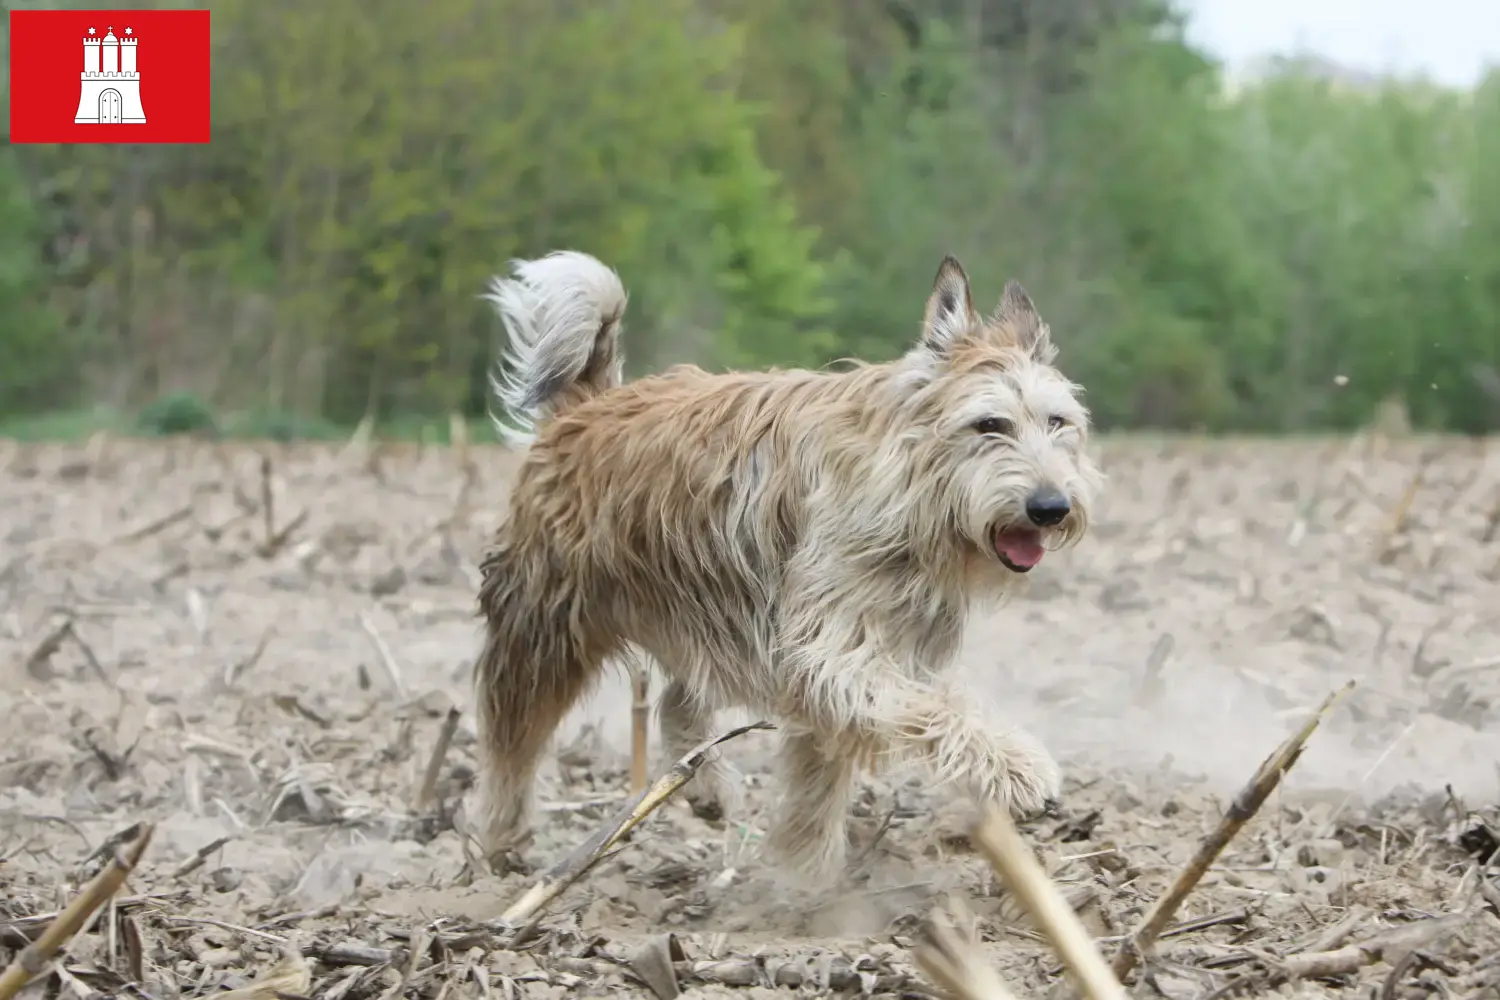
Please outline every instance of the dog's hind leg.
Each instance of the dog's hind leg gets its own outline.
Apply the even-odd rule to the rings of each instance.
[[[714,712],[682,680],[673,680],[666,687],[658,702],[658,724],[667,763],[673,762],[713,735]],[[683,792],[695,815],[705,820],[716,821],[723,817],[726,807],[731,805],[733,770],[722,760],[719,749],[710,751],[710,757],[689,782]]]
[[[778,762],[784,790],[766,847],[799,873],[823,884],[843,873],[847,850],[847,821],[854,791],[855,761],[852,756],[839,754],[813,733],[793,731],[784,736]]]
[[[522,852],[530,842],[533,783],[539,759],[564,716],[599,676],[606,650],[585,650],[569,631],[566,618],[537,610],[528,615],[521,601],[508,601],[489,610],[488,635],[474,672],[481,767],[477,835],[491,860],[508,851]]]

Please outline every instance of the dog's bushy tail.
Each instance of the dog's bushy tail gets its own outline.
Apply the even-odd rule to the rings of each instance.
[[[500,359],[500,369],[491,377],[492,392],[507,413],[492,416],[502,436],[513,445],[529,444],[537,427],[557,414],[622,382],[623,358],[618,341],[628,296],[618,275],[594,257],[577,251],[556,251],[536,260],[512,260],[513,278],[495,277],[484,297],[494,305],[506,329],[509,342]]]

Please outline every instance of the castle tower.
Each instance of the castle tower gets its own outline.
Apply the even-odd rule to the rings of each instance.
[[[137,66],[137,40],[130,27],[124,28],[124,37],[117,37],[110,25],[104,38],[98,37],[96,28],[90,27],[88,36],[84,40],[84,69],[81,75],[80,100],[74,121],[80,124],[142,124],[146,121],[140,95],[140,76]]]
[[[86,77],[89,73],[97,74],[100,70],[100,49],[101,41],[94,32],[94,28],[90,28],[90,36],[84,38],[84,73]]]
[[[106,74],[114,74],[120,72],[119,59],[119,42],[112,30],[112,25],[102,40],[102,72]]]
[[[137,40],[128,28],[125,37],[119,39],[119,46],[120,70],[123,75],[137,74],[136,57]]]

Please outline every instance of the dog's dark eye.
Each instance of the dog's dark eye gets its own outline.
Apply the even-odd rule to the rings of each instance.
[[[1070,426],[1069,421],[1065,418],[1059,415],[1053,415],[1048,418],[1048,423],[1049,429],[1054,431],[1063,429]]]
[[[997,417],[987,417],[977,420],[972,426],[977,433],[988,435],[1011,435],[1014,431],[1014,424],[1009,420]]]

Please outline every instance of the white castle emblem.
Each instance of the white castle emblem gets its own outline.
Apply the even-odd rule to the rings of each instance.
[[[81,93],[75,123],[119,123],[144,124],[146,120],[139,93],[140,77],[136,63],[137,40],[129,26],[124,29],[125,38],[116,38],[110,25],[103,39],[97,37],[95,28],[89,27],[89,36],[84,39],[84,67],[81,77]]]

